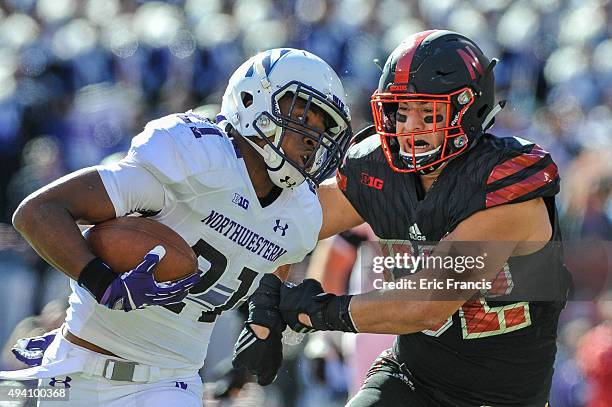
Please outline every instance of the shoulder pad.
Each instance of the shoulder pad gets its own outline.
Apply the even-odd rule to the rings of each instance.
[[[346,157],[350,159],[358,159],[366,156],[372,153],[377,149],[381,147],[380,135],[374,134],[358,142],[351,145],[347,151]]]
[[[231,161],[236,159],[232,144],[225,133],[215,124],[188,113],[184,114],[176,114],[168,116],[149,122],[141,133],[133,138],[127,158],[135,161],[150,171],[161,181],[165,183],[179,182],[189,176],[207,171],[213,168],[220,168],[230,165]]]
[[[376,129],[374,125],[369,125],[358,132],[354,135],[350,141],[350,144],[352,144],[360,142],[368,137],[372,135],[377,134]]]

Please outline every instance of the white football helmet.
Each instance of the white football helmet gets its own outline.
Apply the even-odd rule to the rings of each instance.
[[[308,178],[317,185],[332,174],[341,162],[346,148],[351,137],[350,116],[342,83],[332,68],[320,58],[306,51],[288,48],[281,48],[261,52],[243,63],[231,77],[223,98],[219,121],[227,120],[263,157],[270,177],[274,184],[283,188],[294,188]],[[306,162],[297,162],[287,157],[281,147],[286,128],[314,140],[318,144]],[[290,113],[299,97],[306,102],[304,113],[298,118],[282,114],[278,102],[287,92],[294,96]],[[326,131],[320,131],[306,124],[306,117],[311,104],[316,105],[326,113]],[[257,137],[265,141],[266,145],[262,148],[253,141],[250,137]]]

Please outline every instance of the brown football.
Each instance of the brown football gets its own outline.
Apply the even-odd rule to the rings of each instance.
[[[121,273],[131,270],[143,261],[144,256],[157,245],[162,245],[167,252],[154,271],[154,279],[159,282],[176,280],[191,275],[197,271],[197,257],[186,241],[178,234],[167,226],[148,218],[136,217],[121,217],[98,224],[85,231],[84,235],[94,254],[101,258],[117,273]]]

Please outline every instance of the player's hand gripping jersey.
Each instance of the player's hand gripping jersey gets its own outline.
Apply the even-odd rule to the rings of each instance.
[[[559,301],[523,302],[508,301],[508,297],[499,294],[478,296],[467,302],[451,317],[433,329],[425,332],[398,336],[395,347],[399,363],[404,363],[419,384],[455,406],[478,406],[482,405],[509,406],[528,405],[527,401],[541,400],[542,407],[547,400],[556,348],[557,317],[563,306],[568,283],[567,274],[559,253],[551,253],[547,247],[530,255],[509,258],[504,276],[508,279],[506,295],[530,278],[558,281]],[[449,162],[426,195],[417,175],[393,172],[381,150],[379,135],[373,135],[351,146],[337,176],[338,184],[358,212],[381,239],[437,242],[464,220],[476,212],[499,205],[522,202],[542,197],[547,207],[553,231],[551,242],[561,240],[554,198],[559,191],[559,179],[557,169],[549,154],[533,143],[517,138],[499,138],[485,134],[473,148]]]
[[[128,156],[117,164],[100,167],[99,172],[118,217],[137,212],[143,213],[175,230],[191,245],[198,257],[199,269],[206,273],[182,303],[163,307],[153,306],[127,313],[110,310],[97,304],[91,295],[73,281],[67,320],[68,329],[74,334],[128,360],[159,367],[172,368],[198,369],[202,366],[215,319],[223,311],[236,307],[254,291],[263,275],[272,272],[280,265],[299,262],[314,248],[322,217],[317,197],[307,182],[294,189],[284,189],[279,197],[268,206],[262,207],[257,198],[239,150],[226,133],[214,124],[188,111],[184,114],[172,115],[150,122],[142,133],[134,138]]]

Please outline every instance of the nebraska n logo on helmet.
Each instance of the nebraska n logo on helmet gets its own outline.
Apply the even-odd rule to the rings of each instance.
[[[237,69],[230,79],[222,102],[221,115],[264,158],[269,176],[274,184],[282,188],[294,188],[307,178],[317,185],[332,174],[340,163],[351,137],[350,116],[346,103],[346,95],[340,79],[331,67],[320,58],[306,51],[288,48],[281,48],[265,51],[254,56]],[[305,163],[297,163],[286,155],[281,146],[286,129],[313,140],[315,144],[313,152]],[[305,107],[299,118],[280,112],[279,99],[288,94],[294,97],[289,112],[292,112],[298,100],[305,101]],[[306,120],[309,109],[321,110],[326,117],[326,131],[309,126]],[[263,148],[253,141],[253,136],[266,142]]]
[[[381,144],[388,162],[395,171],[429,173],[439,168],[450,159],[470,148],[485,131],[492,125],[494,116],[503,108],[505,101],[495,105],[493,69],[498,60],[489,60],[475,43],[468,38],[455,32],[440,30],[431,30],[417,33],[402,42],[392,53],[387,60],[380,78],[378,89],[372,94],[371,104],[377,133],[381,135]],[[421,131],[397,133],[396,118],[406,118],[397,112],[401,102],[403,107],[415,103],[432,105],[436,120],[429,119],[434,128]],[[419,135],[434,134],[443,132],[444,136],[441,146],[418,154],[415,144]],[[398,137],[408,137],[411,152],[399,147]]]

